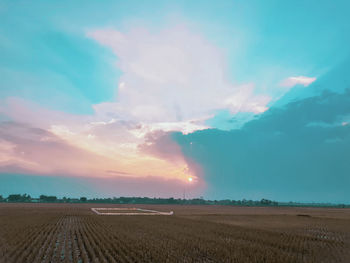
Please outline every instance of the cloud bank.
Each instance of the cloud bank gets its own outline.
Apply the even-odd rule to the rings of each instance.
[[[320,95],[292,102],[281,108],[272,108],[266,112],[258,119],[251,121],[244,125],[242,129],[229,131],[210,129],[186,135],[174,132],[173,136],[182,147],[182,151],[190,158],[201,165],[204,177],[209,186],[207,193],[211,198],[218,198],[223,195],[232,198],[247,198],[258,199],[264,197],[279,200],[286,200],[336,202],[349,202],[348,189],[350,178],[348,172],[350,168],[350,126],[346,124],[350,117],[350,89],[342,93],[337,93],[325,91]]]

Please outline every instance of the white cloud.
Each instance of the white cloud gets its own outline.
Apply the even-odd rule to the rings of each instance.
[[[90,31],[87,35],[100,43],[112,49],[118,58],[117,66],[123,73],[119,81],[118,97],[115,103],[96,105],[95,108],[101,111],[105,110],[126,119],[150,124],[166,122],[182,123],[200,119],[211,116],[214,111],[220,109],[229,109],[232,113],[241,112],[251,112],[258,113],[265,110],[270,98],[266,96],[255,95],[252,85],[235,85],[227,80],[226,73],[228,69],[221,51],[201,36],[193,33],[184,27],[176,27],[153,34],[144,29],[133,30],[125,34],[115,30],[107,29]],[[198,125],[199,130],[204,125]]]
[[[317,79],[314,77],[298,76],[294,76],[296,77],[289,77],[283,80],[280,84],[280,86],[285,87],[292,87],[298,84],[305,86],[305,87],[309,85]]]
[[[227,97],[224,101],[225,105],[232,113],[245,112],[251,112],[257,114],[261,113],[267,110],[269,108],[266,106],[271,99],[270,97],[266,95],[254,96],[253,92],[254,88],[254,84],[248,84],[236,89],[238,91],[233,95]]]

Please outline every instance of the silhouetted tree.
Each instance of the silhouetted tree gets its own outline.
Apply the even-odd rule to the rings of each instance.
[[[41,202],[57,202],[57,198],[56,196],[52,196],[40,195],[39,199],[40,199]]]
[[[12,194],[8,196],[7,200],[10,202],[31,202],[31,196],[26,194],[22,195],[18,194]]]

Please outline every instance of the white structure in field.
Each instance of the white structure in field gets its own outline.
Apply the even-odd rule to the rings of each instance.
[[[162,212],[154,210],[143,209],[137,208],[91,208],[92,211],[98,215],[173,215],[174,213],[173,211],[167,212]],[[120,212],[122,211],[129,211],[127,212]],[[114,212],[108,212],[112,210]],[[105,211],[107,212],[102,212]]]

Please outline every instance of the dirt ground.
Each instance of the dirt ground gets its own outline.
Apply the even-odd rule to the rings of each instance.
[[[0,203],[0,262],[345,262],[350,262],[350,209],[312,208],[208,206],[196,205],[189,206],[181,205],[117,205],[95,204],[20,204]],[[91,207],[134,207],[164,212],[175,211],[173,216],[113,216],[97,215],[91,211]]]

